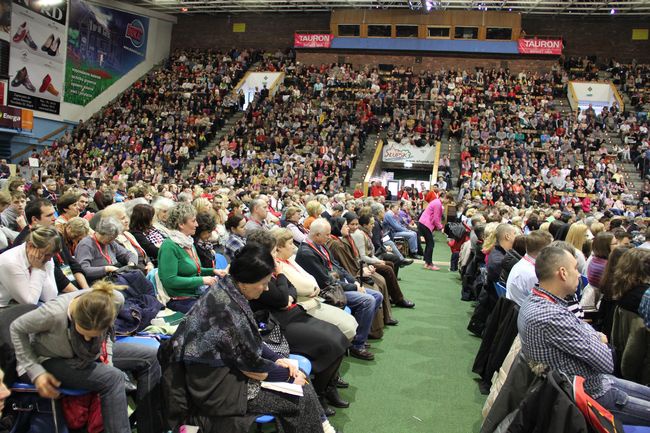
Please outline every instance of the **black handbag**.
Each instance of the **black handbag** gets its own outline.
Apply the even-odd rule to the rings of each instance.
[[[289,356],[290,350],[289,344],[283,334],[279,323],[268,310],[259,310],[254,313],[260,335],[265,344],[276,353],[286,358]]]
[[[325,303],[343,309],[347,303],[347,299],[344,291],[340,283],[331,283],[321,290],[319,296],[324,299]]]

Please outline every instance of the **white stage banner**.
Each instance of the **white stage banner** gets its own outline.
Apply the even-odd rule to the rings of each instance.
[[[425,165],[433,165],[435,152],[435,146],[428,145],[422,147],[418,147],[411,144],[404,144],[391,140],[387,140],[387,142],[384,146],[382,152],[382,161],[388,163],[407,163]]]

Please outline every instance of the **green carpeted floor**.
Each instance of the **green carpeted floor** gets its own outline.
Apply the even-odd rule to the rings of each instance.
[[[344,433],[471,433],[480,430],[481,410],[485,397],[480,395],[471,368],[480,340],[469,335],[466,329],[471,309],[471,303],[461,302],[458,274],[449,272],[446,265],[436,272],[425,270],[417,263],[400,270],[401,286],[406,296],[417,304],[414,310],[394,308],[394,315],[400,322],[398,326],[387,328],[382,340],[371,341],[376,360],[369,362],[346,357],[342,366],[343,377],[351,383],[351,388],[341,390],[341,395],[352,403],[349,409],[339,409],[330,422]],[[450,253],[442,237],[437,237],[433,261],[448,262]]]

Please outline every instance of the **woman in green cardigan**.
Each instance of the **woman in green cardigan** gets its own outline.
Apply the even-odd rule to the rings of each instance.
[[[161,283],[171,299],[167,304],[167,307],[178,312],[187,313],[207,287],[213,285],[216,281],[215,275],[223,276],[224,272],[209,268],[202,268],[197,252],[194,247],[193,236],[197,228],[196,211],[189,203],[177,203],[169,212],[167,220],[167,227],[169,231],[169,237],[162,244],[158,253],[158,273]]]

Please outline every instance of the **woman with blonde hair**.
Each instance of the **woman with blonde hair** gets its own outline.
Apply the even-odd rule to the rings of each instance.
[[[492,250],[495,247],[497,239],[496,234],[496,229],[500,223],[497,222],[491,222],[486,224],[484,230],[484,241],[482,250],[485,255],[488,255]]]
[[[49,301],[57,296],[58,292],[55,276],[55,268],[53,257],[62,250],[61,239],[55,227],[47,227],[41,226],[31,231],[24,243],[0,255],[0,309],[14,303],[21,304],[31,304],[35,305],[39,302]]]
[[[586,263],[586,259],[582,251],[587,238],[588,226],[582,223],[573,223],[569,229],[565,241],[576,247],[576,257],[578,264],[578,269],[581,274],[585,276],[587,267]]]
[[[599,222],[595,222],[591,224],[590,229],[591,234],[595,237],[597,234],[603,232],[605,228],[604,224]]]
[[[104,429],[105,433],[119,433],[130,432],[124,371],[133,373],[137,382],[136,415],[138,432],[149,433],[159,433],[162,429],[159,410],[155,404],[154,391],[160,379],[160,366],[157,360],[157,349],[149,346],[124,343],[114,344],[114,321],[124,302],[123,296],[117,290],[121,288],[103,280],[95,283],[92,289],[63,294],[40,307],[16,319],[10,326],[11,338],[15,348],[18,374],[27,374],[41,397],[53,399],[59,396],[58,387],[82,389],[99,394]]]
[[[79,242],[91,232],[89,222],[85,219],[80,217],[76,217],[69,220],[67,224],[63,227],[62,238],[70,252],[74,253]]]
[[[277,272],[284,274],[291,283],[296,288],[298,297],[297,302],[309,315],[337,326],[346,337],[350,340],[355,336],[358,324],[353,316],[336,307],[323,303],[318,296],[320,290],[315,278],[294,261],[296,248],[293,242],[294,238],[292,232],[286,228],[278,228],[271,231],[277,242],[277,251],[276,258]]]
[[[204,197],[197,197],[192,203],[192,204],[198,213],[203,212],[212,211],[213,206],[209,199]]]
[[[311,224],[315,219],[319,218],[322,211],[322,206],[320,202],[316,200],[313,200],[308,202],[306,206],[306,210],[308,217],[304,220],[303,225],[308,231]]]

